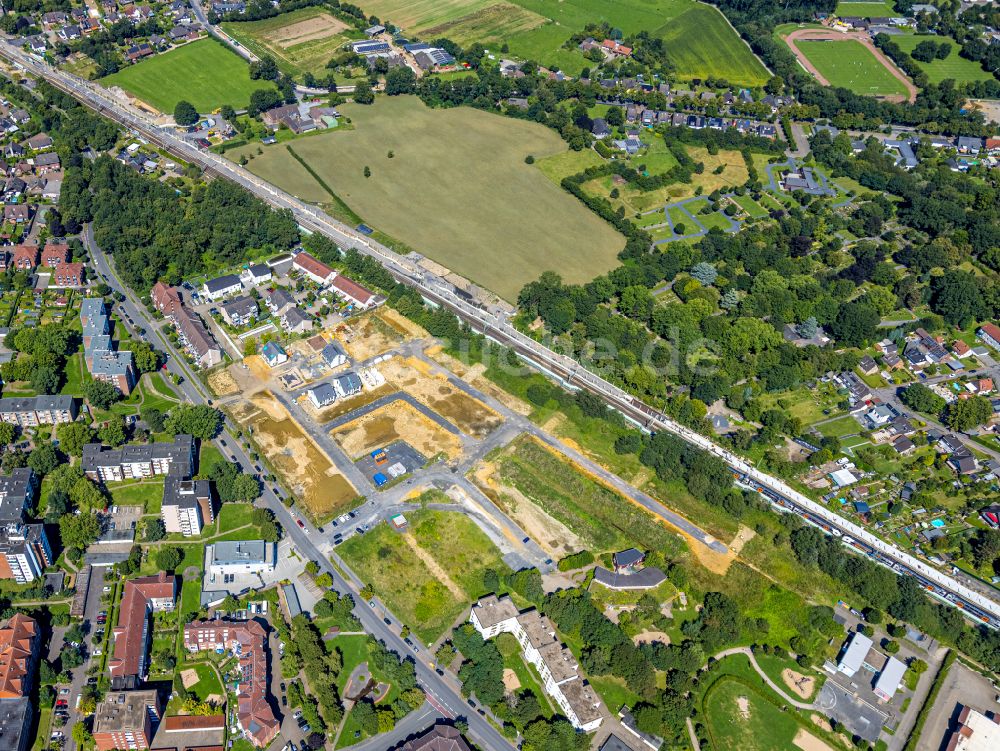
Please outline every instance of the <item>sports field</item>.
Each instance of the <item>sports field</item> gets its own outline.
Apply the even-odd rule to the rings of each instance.
[[[550,182],[536,166],[524,163],[529,154],[539,158],[565,152],[566,145],[558,135],[540,125],[511,119],[469,108],[429,109],[415,97],[388,97],[369,107],[349,104],[339,109],[353,121],[353,129],[326,133],[294,141],[290,146],[362,220],[510,301],[515,299],[522,286],[545,270],[557,271],[568,282],[585,282],[618,266],[617,253],[625,243],[621,235],[562,189]],[[226,152],[235,161],[243,154],[252,156],[247,168],[306,200],[324,204],[332,198],[280,143],[268,148],[258,157],[256,144]],[[372,176],[363,176],[366,165]]]
[[[426,38],[444,36],[463,44],[479,41],[485,44],[505,42],[513,54],[559,68],[574,76],[590,63],[576,50],[562,47],[571,35],[593,22],[606,21],[628,34],[646,30],[669,41],[668,53],[680,77],[720,76],[745,85],[760,85],[767,81],[767,71],[746,46],[717,9],[688,0],[617,0],[613,3],[597,0],[446,0],[437,3],[431,0],[372,0],[365,5],[366,11],[391,20],[408,32]]]
[[[904,96],[908,93],[906,87],[885,68],[864,45],[855,40],[846,39],[834,41],[799,40],[795,43],[801,51],[831,85],[846,88],[863,95]]]
[[[363,38],[363,34],[359,33],[320,7],[307,7],[267,19],[247,22],[225,22],[221,25],[224,31],[258,56],[269,55],[275,59],[283,71],[293,76],[308,72],[318,75],[324,73],[326,64],[342,46],[355,39]]]
[[[838,3],[835,12],[838,17],[858,17],[862,18],[879,17],[892,17],[898,15],[891,2],[857,2],[843,1]]]
[[[926,73],[931,83],[939,83],[946,79],[952,79],[958,82],[981,81],[990,80],[994,77],[978,63],[959,56],[959,47],[955,41],[945,37],[910,34],[904,35],[895,35],[891,38],[901,49],[910,54],[920,42],[929,40],[937,43],[948,42],[952,48],[949,56],[942,60],[936,59],[927,63],[915,59],[916,64]]]
[[[201,113],[213,112],[226,103],[238,109],[247,106],[252,91],[274,85],[270,82],[250,80],[247,62],[214,39],[203,39],[174,49],[125,68],[99,81],[106,87],[119,86],[146,103],[165,113],[172,113],[177,101],[188,100]]]

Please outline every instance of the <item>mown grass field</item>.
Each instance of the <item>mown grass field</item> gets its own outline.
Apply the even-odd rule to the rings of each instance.
[[[274,85],[269,82],[250,80],[248,63],[214,39],[203,39],[166,52],[125,68],[99,81],[106,87],[119,86],[151,106],[167,114],[172,114],[177,101],[187,100],[201,113],[213,112],[226,103],[238,109],[247,106],[252,91]]]
[[[366,11],[391,20],[409,33],[428,39],[443,36],[464,44],[479,42],[486,44],[507,43],[511,53],[577,75],[589,63],[577,49],[563,47],[570,36],[592,22],[607,21],[627,34],[644,30],[668,40],[668,54],[681,77],[721,76],[746,85],[760,85],[767,81],[767,72],[717,10],[688,0],[617,0],[613,3],[596,0],[447,0],[438,3],[428,0],[373,0],[366,4]]]
[[[852,39],[834,41],[823,41],[801,40],[795,43],[803,53],[832,85],[842,87],[863,95],[906,95],[906,89],[872,54],[865,46]]]
[[[745,751],[782,751],[795,747],[793,741],[799,730],[799,724],[791,715],[782,712],[755,690],[734,679],[722,678],[709,689],[704,700],[705,720],[714,747],[738,749]]]
[[[387,524],[380,524],[364,535],[352,537],[338,549],[342,557],[404,623],[410,626],[424,643],[431,643],[448,628],[470,602],[486,593],[483,588],[483,575],[486,569],[493,569],[502,574],[509,571],[499,551],[469,517],[456,512],[422,510],[406,514],[410,528],[405,534],[397,533]]]
[[[959,82],[991,80],[992,76],[989,72],[985,71],[979,63],[964,58],[959,55],[959,46],[952,40],[947,38],[928,35],[905,34],[892,36],[893,41],[901,48],[909,54],[922,41],[933,41],[937,43],[948,42],[952,48],[950,54],[943,60],[936,59],[927,63],[915,59],[916,64],[926,73],[931,83],[939,83],[944,80],[951,79]]]
[[[559,272],[567,282],[585,282],[616,267],[624,239],[610,226],[524,160],[529,154],[539,158],[565,153],[565,144],[558,135],[540,125],[506,118],[470,108],[429,109],[414,97],[381,98],[374,106],[344,105],[340,110],[353,121],[354,130],[322,134],[296,141],[291,147],[356,214],[381,231],[511,301],[523,286],[547,269]],[[325,202],[331,198],[283,146],[275,145],[256,156],[257,144],[226,152],[234,161],[247,154],[251,171],[308,201]],[[363,176],[367,165],[372,176]]]
[[[293,76],[308,72],[318,75],[325,74],[325,64],[349,41],[365,37],[320,7],[307,7],[266,19],[246,22],[225,22],[221,25],[224,31],[257,55],[271,55],[283,71]]]
[[[863,18],[876,17],[892,17],[897,15],[891,2],[855,2],[845,1],[838,3],[835,11],[837,16],[842,17],[859,17]]]

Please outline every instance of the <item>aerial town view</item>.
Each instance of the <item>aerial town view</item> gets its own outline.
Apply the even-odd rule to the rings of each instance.
[[[1000,3],[986,0],[265,0],[5,0],[0,22],[0,751],[1000,751]]]

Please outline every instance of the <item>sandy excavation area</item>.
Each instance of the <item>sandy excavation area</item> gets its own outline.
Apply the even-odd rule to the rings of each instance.
[[[355,363],[363,362],[394,349],[412,336],[409,330],[397,322],[397,317],[386,315],[386,311],[378,314],[368,314],[348,321],[336,328],[336,336]]]
[[[482,363],[467,365],[444,351],[438,344],[426,349],[425,353],[432,359],[476,388],[496,399],[506,407],[519,414],[524,415],[530,414],[533,408],[527,403],[499,387],[484,375],[486,368]]]
[[[265,391],[254,395],[233,409],[233,417],[244,427],[252,429],[253,439],[260,448],[260,452],[315,517],[319,518],[350,503],[358,494],[355,488],[338,472],[330,459],[302,430],[286,410],[270,393]]]
[[[833,751],[832,747],[815,736],[800,728],[793,739],[794,745],[804,751]]]
[[[466,435],[476,438],[483,438],[503,423],[502,417],[484,404],[453,385],[442,375],[432,374],[426,363],[415,358],[395,357],[378,365],[379,371],[401,391],[406,392],[453,424]]]
[[[502,482],[493,463],[485,460],[477,465],[472,478],[476,485],[553,558],[562,557],[586,548],[586,543],[566,526],[546,513],[517,489]]]
[[[220,370],[216,370],[209,375],[207,380],[209,388],[218,396],[226,396],[239,393],[241,389],[228,368]]]
[[[395,401],[338,428],[331,434],[348,456],[359,458],[396,440],[403,440],[428,459],[442,453],[451,458],[457,457],[462,449],[459,438],[432,421],[404,401]]]

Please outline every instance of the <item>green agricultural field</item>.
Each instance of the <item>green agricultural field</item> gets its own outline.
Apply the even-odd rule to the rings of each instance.
[[[840,17],[859,17],[863,18],[878,17],[892,17],[897,15],[892,3],[888,1],[882,2],[857,2],[843,1],[838,3],[836,9],[836,15]]]
[[[768,71],[728,23],[720,11],[712,6],[696,4],[652,33],[662,37],[667,43],[668,54],[675,67],[675,75],[682,78],[701,78],[712,76],[726,79],[731,82],[752,86],[765,84],[769,77]]]
[[[916,64],[926,73],[931,83],[939,83],[947,78],[960,82],[992,80],[993,76],[978,63],[964,58],[959,55],[959,47],[953,40],[941,37],[911,34],[905,35],[895,35],[891,38],[900,48],[910,54],[920,42],[929,40],[938,43],[946,42],[950,44],[952,49],[948,57],[942,60],[935,59],[929,63],[915,60]]]
[[[316,75],[325,74],[325,65],[345,44],[365,36],[322,8],[308,7],[258,21],[241,22],[227,21],[222,24],[223,30],[256,55],[271,55],[285,73],[296,76],[309,71]]]
[[[846,88],[863,95],[907,95],[907,89],[872,54],[865,46],[855,40],[847,39],[835,41],[822,41],[800,40],[796,44],[801,51],[815,66],[820,73],[834,86]]]
[[[339,548],[340,555],[364,581],[371,585],[392,611],[414,630],[423,642],[431,643],[452,624],[454,620],[471,601],[484,594],[483,575],[488,568],[502,574],[509,571],[499,551],[470,518],[461,513],[421,510],[407,514],[409,529],[404,535],[393,531],[388,524],[380,524],[365,535],[352,537]],[[399,571],[405,571],[407,576],[400,578]]]
[[[565,153],[567,147],[557,134],[537,124],[514,120],[470,108],[429,109],[415,97],[390,97],[368,107],[350,104],[340,108],[352,121],[355,129],[325,133],[296,141],[290,146],[346,205],[370,225],[511,301],[523,286],[547,269],[559,272],[567,282],[585,282],[616,267],[624,239],[606,223],[524,160],[529,154],[539,158]],[[247,168],[310,202],[331,202],[331,196],[283,146],[275,145],[256,156],[256,144],[227,152],[229,158],[252,157]],[[366,165],[372,176],[363,176]]]
[[[151,106],[170,115],[179,100],[187,100],[201,113],[213,112],[226,103],[239,109],[247,106],[252,91],[274,85],[269,82],[250,80],[248,63],[214,39],[203,39],[161,54],[125,68],[99,81],[106,87],[119,86]]]
[[[767,80],[768,73],[717,9],[695,3],[691,0],[617,0],[612,4],[599,0],[457,0],[434,2],[428,0],[372,0],[365,5],[365,11],[391,20],[409,33],[428,39],[444,36],[463,44],[480,41],[485,44],[506,43],[511,53],[577,75],[589,63],[577,49],[563,46],[570,37],[589,23],[605,20],[629,34],[645,30],[668,41],[668,54],[681,77],[720,76],[745,85],[761,85]]]

